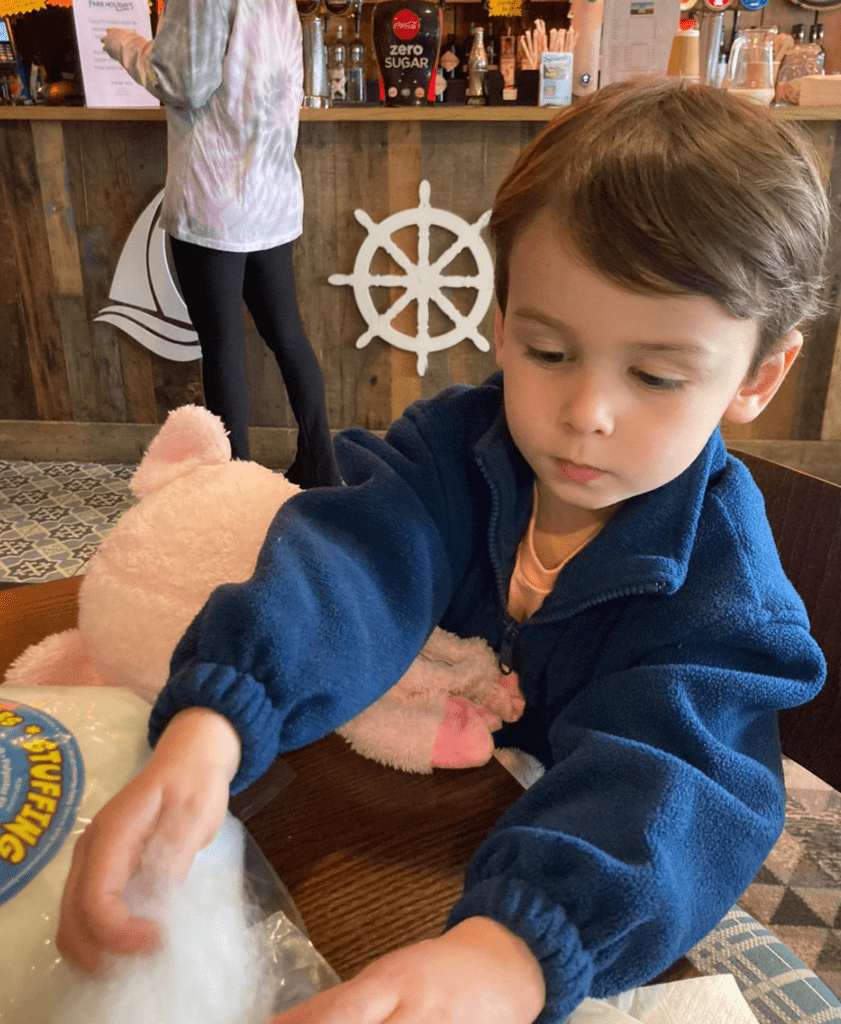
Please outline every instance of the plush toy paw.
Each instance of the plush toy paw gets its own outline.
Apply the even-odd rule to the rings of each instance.
[[[501,728],[503,723],[519,720],[525,708],[525,700],[519,688],[517,675],[513,673],[508,675],[499,674],[491,684],[490,691],[480,705],[474,704],[463,696],[453,695],[446,700],[444,719],[439,726],[433,743],[431,763],[433,767],[448,768],[461,768],[479,766],[486,763],[494,753],[494,741],[491,734]]]
[[[482,704],[487,711],[500,719],[500,724],[495,727],[500,728],[503,722],[510,722],[517,721],[522,715],[525,708],[525,699],[520,691],[517,673],[505,674],[498,673],[491,682],[489,691],[483,699]]]
[[[446,768],[464,768],[485,764],[493,754],[494,742],[491,733],[502,723],[486,709],[476,707],[463,697],[451,696],[446,701],[444,718],[437,730],[431,751],[431,763],[433,767]]]
[[[526,706],[515,675],[500,675],[495,654],[485,641],[477,637],[462,639],[437,627],[402,678],[376,703],[337,731],[360,753],[406,771],[429,772],[433,767],[460,768],[483,765],[492,756],[494,748],[493,734],[505,722],[516,721]]]

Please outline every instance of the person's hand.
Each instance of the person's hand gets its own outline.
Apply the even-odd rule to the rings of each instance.
[[[158,949],[161,938],[158,925],[150,920],[132,916],[122,896],[133,873],[142,866],[161,886],[184,879],[196,853],[213,840],[222,824],[229,799],[229,786],[239,764],[240,744],[238,734],[224,717],[207,709],[191,708],[176,715],[160,738],[147,766],[96,814],[76,844],[61,903],[56,946],[65,957],[86,971],[97,972],[106,953],[129,955]]]
[[[274,1018],[271,1024],[427,1024],[445,1021],[450,1024],[531,1024],[545,1004],[545,986],[540,965],[524,942],[497,922],[487,918],[468,918],[442,936],[399,949],[376,960],[351,980],[328,990]]]
[[[100,38],[105,51],[111,58],[119,61],[123,42],[128,37],[133,35],[133,31],[122,28],[112,28],[106,29],[106,34]]]

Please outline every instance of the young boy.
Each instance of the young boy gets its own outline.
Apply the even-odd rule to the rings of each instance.
[[[280,753],[315,741],[368,706],[401,676],[436,624],[464,636],[483,635],[518,676],[527,707],[520,721],[504,727],[498,741],[534,754],[547,771],[506,813],[476,855],[444,936],[388,954],[351,980],[276,1019],[278,1024],[429,1024],[560,1022],[586,995],[603,996],[644,983],[668,966],[713,927],[749,883],[781,831],[785,803],[775,714],[816,695],[825,670],[799,599],[781,570],[759,492],[742,464],[727,454],[716,425],[754,420],[775,394],[803,343],[795,326],[818,309],[829,206],[804,146],[765,111],[713,89],[660,81],[610,86],[561,114],[521,156],[497,195],[490,228],[496,247],[496,356],[501,372],[479,387],[455,387],[410,408],[382,441],[355,429],[336,442],[346,487],[302,493],[279,510],[250,582],[216,590],[181,642],[149,726],[156,749],[147,769],[103,809],[80,840],[63,902],[58,941],[67,955],[94,970],[104,949],[132,952],[155,945],[154,925],[130,917],[119,895],[141,855],[180,875],[218,829],[229,795],[257,778]]]

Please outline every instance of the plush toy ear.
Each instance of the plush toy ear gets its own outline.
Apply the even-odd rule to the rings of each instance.
[[[187,475],[202,466],[223,464],[231,460],[231,449],[222,420],[203,407],[189,405],[172,410],[162,427],[152,440],[132,478],[130,486],[135,495],[142,498],[162,488],[179,477]]]

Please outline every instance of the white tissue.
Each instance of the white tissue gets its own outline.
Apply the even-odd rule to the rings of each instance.
[[[757,1024],[757,1020],[744,999],[733,976],[726,974],[707,976],[634,989],[607,1000],[585,999],[564,1024]]]

